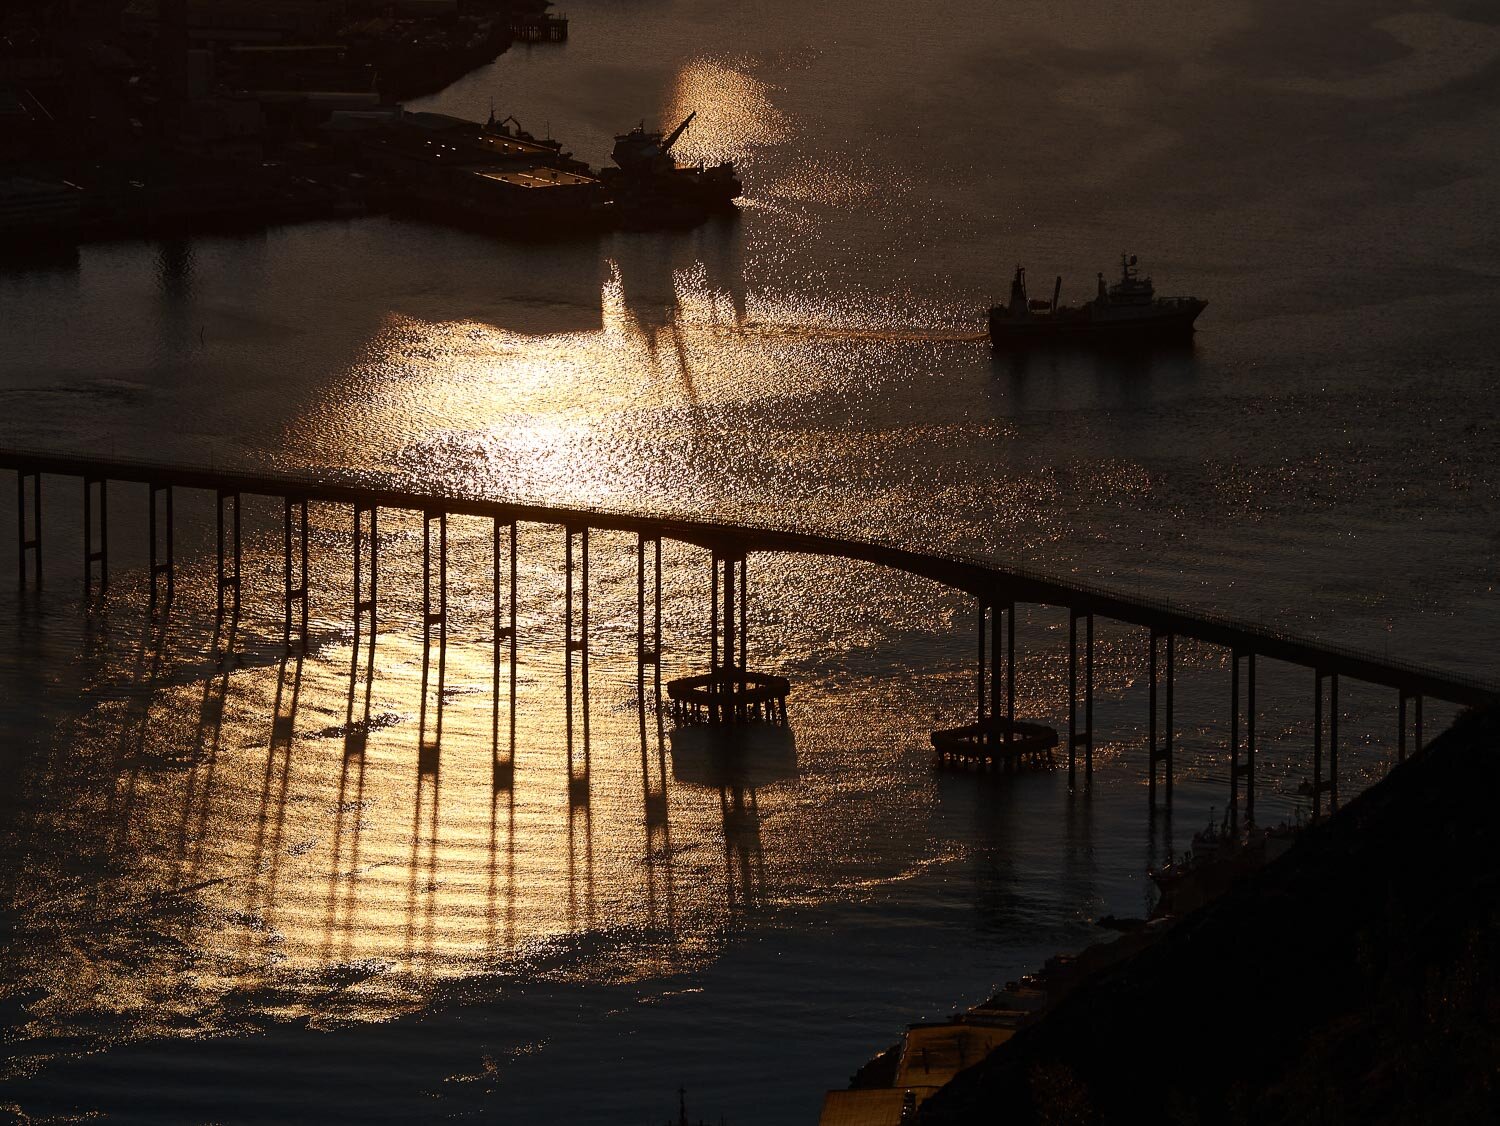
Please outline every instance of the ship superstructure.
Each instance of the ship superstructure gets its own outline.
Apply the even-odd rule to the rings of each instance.
[[[617,167],[602,169],[600,175],[627,222],[632,220],[650,225],[677,222],[689,225],[702,221],[710,212],[730,210],[743,188],[729,160],[714,166],[678,165],[671,149],[698,115],[691,113],[669,134],[647,129],[643,122],[626,134],[616,136],[611,156]]]

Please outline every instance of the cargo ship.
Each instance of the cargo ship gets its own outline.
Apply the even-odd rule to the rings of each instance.
[[[1102,272],[1097,275],[1097,296],[1082,306],[1059,306],[1062,278],[1057,277],[1051,300],[1028,298],[1025,266],[1018,266],[1013,279],[1009,304],[992,306],[987,320],[993,346],[1002,347],[1048,342],[1107,344],[1185,340],[1194,332],[1194,323],[1208,303],[1195,297],[1157,297],[1150,277],[1140,277],[1136,256],[1121,254],[1121,281],[1107,286]]]

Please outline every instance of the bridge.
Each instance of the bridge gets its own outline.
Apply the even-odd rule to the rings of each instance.
[[[1314,714],[1312,814],[1338,807],[1338,696],[1341,677],[1391,689],[1398,695],[1398,762],[1406,757],[1409,736],[1421,747],[1424,699],[1477,707],[1500,703],[1500,687],[1471,678],[1228,618],[963,554],[913,550],[866,539],[832,536],[769,526],[415,491],[356,473],[278,474],[12,449],[0,451],[0,468],[16,472],[19,587],[42,583],[44,550],[41,480],[45,475],[79,481],[85,587],[108,584],[108,507],[111,485],[145,485],[152,600],[171,595],[174,574],[173,497],[177,490],[203,490],[217,497],[216,576],[219,614],[239,604],[241,497],[280,499],[284,507],[285,642],[308,645],[308,504],[316,502],[350,509],[354,621],[376,613],[378,586],[377,520],[382,509],[420,513],[424,520],[423,642],[446,644],[448,517],[475,516],[494,522],[495,691],[505,647],[513,679],[516,653],[516,530],[519,523],[554,525],[565,529],[566,650],[571,684],[574,653],[581,653],[587,677],[589,532],[621,532],[637,536],[637,659],[641,669],[661,662],[661,541],[684,542],[712,553],[710,667],[673,697],[678,717],[716,722],[778,715],[777,691],[784,701],[786,681],[746,667],[746,557],[755,552],[801,553],[873,564],[920,577],[966,594],[978,604],[973,722],[939,735],[980,759],[999,760],[1012,748],[1030,747],[1039,725],[1018,720],[1015,713],[1015,614],[1018,603],[1065,608],[1069,614],[1069,711],[1065,747],[1070,784],[1093,775],[1094,618],[1098,617],[1142,628],[1149,633],[1149,801],[1155,809],[1159,787],[1170,804],[1173,786],[1175,649],[1180,637],[1220,646],[1230,654],[1229,813],[1254,818],[1256,661],[1263,657],[1303,668],[1312,673]]]

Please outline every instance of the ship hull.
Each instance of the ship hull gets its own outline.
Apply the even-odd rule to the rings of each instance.
[[[1195,331],[1194,324],[1207,302],[1183,303],[1180,307],[1135,317],[1095,317],[1084,315],[1065,316],[1060,314],[1018,318],[1007,317],[1004,307],[991,308],[989,316],[989,336],[996,349],[1051,344],[1084,345],[1102,347],[1180,342],[1190,338]]]

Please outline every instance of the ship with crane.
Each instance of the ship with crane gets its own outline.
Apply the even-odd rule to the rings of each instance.
[[[643,121],[627,133],[616,136],[611,156],[616,167],[600,169],[599,177],[619,213],[621,224],[628,227],[693,226],[715,213],[733,211],[734,200],[742,193],[742,185],[730,160],[712,166],[679,164],[671,150],[697,117],[695,110],[668,134],[646,128]]]

